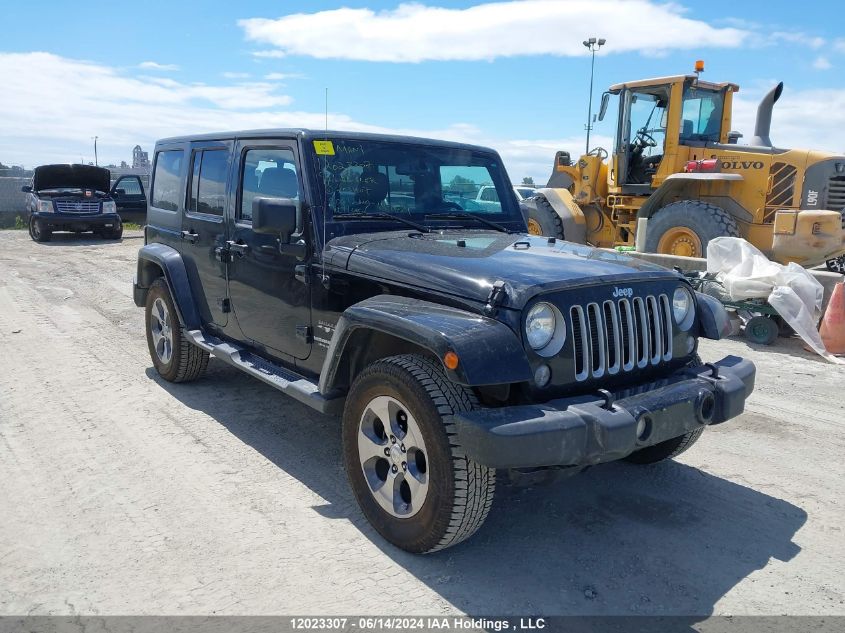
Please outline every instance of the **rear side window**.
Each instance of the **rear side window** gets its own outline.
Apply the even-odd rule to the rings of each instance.
[[[134,177],[126,178],[119,181],[116,188],[122,189],[126,195],[142,195],[142,190],[140,180]]]
[[[152,206],[157,208],[174,211],[178,210],[180,195],[180,176],[183,158],[183,150],[169,150],[157,152],[155,159],[155,165],[153,181],[153,190],[151,194]]]
[[[190,211],[195,212],[223,216],[225,204],[228,151],[224,150],[207,150],[195,152],[193,158],[191,184],[190,189],[191,193],[188,207]]]

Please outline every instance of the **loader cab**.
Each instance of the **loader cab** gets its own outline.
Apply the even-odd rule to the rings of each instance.
[[[611,169],[607,178],[611,193],[630,195],[650,195],[670,174],[682,171],[684,161],[678,150],[679,146],[704,146],[710,143],[725,142],[730,124],[731,94],[738,88],[733,84],[716,84],[700,81],[695,74],[631,82],[612,86],[608,92],[619,97],[618,121]]]

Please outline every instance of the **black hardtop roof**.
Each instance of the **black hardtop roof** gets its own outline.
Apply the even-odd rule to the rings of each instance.
[[[296,137],[304,141],[328,138],[391,142],[408,142],[426,145],[444,146],[459,149],[489,152],[496,152],[491,148],[481,146],[435,139],[402,135],[382,134],[333,130],[315,130],[300,128],[275,128],[273,129],[264,129],[233,131],[171,137],[158,140],[156,145],[165,144],[204,141],[243,139],[259,139],[283,137]]]

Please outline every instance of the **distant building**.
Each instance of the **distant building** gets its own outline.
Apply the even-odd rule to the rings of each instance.
[[[139,144],[133,148],[133,160],[132,169],[140,169],[149,170],[150,164],[148,152],[142,150]]]

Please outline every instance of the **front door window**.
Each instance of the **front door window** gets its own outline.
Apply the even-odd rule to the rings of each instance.
[[[626,184],[649,184],[662,159],[665,145],[668,99],[658,94],[633,92],[630,96],[625,134],[628,162]]]
[[[239,142],[238,153],[239,161],[236,201],[237,212],[231,227],[231,255],[228,259],[229,294],[232,310],[243,338],[263,348],[267,354],[281,360],[306,359],[311,353],[313,334],[311,330],[310,286],[297,278],[297,268],[303,266],[303,261],[293,254],[280,250],[279,235],[253,232],[253,203],[256,198],[271,198],[302,199],[298,170],[298,160],[294,146],[278,141],[244,141]],[[307,221],[302,218],[303,240],[307,240]]]

